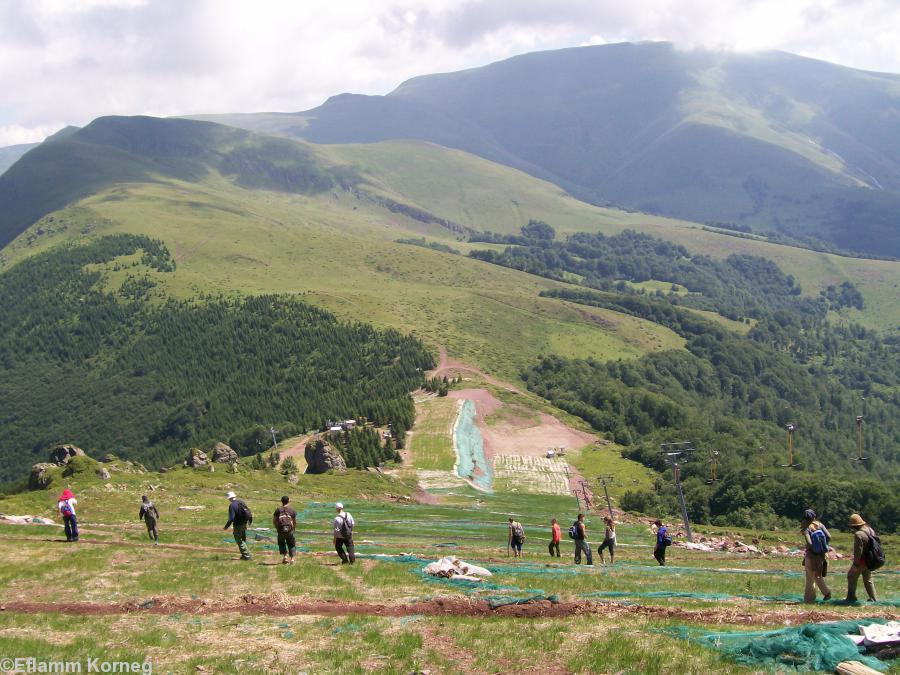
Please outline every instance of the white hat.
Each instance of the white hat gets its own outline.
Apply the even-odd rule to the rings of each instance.
[[[232,499],[236,498],[236,496],[235,492],[231,491],[229,491],[226,496],[229,500]]]
[[[337,502],[335,505],[335,508],[338,509],[342,509],[344,508],[342,503],[341,502]]]

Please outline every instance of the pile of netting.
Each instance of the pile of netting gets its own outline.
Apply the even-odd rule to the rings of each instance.
[[[439,584],[459,590],[468,596],[487,601],[492,609],[506,605],[523,604],[544,600],[556,603],[560,599],[555,595],[549,595],[541,589],[524,589],[514,586],[497,584],[489,581],[476,581],[451,577],[433,576],[425,571],[425,567],[433,561],[422,557],[407,554],[399,555],[363,554],[356,557],[363,558],[368,557],[378,560],[394,562],[408,565],[411,572],[417,575],[424,581],[431,584]]]
[[[883,671],[888,667],[883,661],[865,654],[847,635],[860,633],[860,626],[885,623],[885,619],[865,619],[806,625],[769,631],[704,633],[685,625],[664,631],[679,637],[720,651],[739,664],[755,668],[761,667],[774,670],[819,671],[834,672],[838,664],[844,661],[858,661],[876,670]]]
[[[638,598],[651,599],[689,599],[713,601],[725,601],[735,599],[744,599],[765,602],[800,603],[804,600],[801,595],[775,595],[771,596],[763,595],[715,593],[679,591],[659,591],[643,592],[621,591],[597,591],[583,594],[580,597],[593,598],[624,599]],[[832,599],[820,601],[825,604],[843,606],[860,606],[864,603],[859,601],[851,602],[841,599]],[[879,599],[878,606],[900,607],[900,600],[888,599]]]

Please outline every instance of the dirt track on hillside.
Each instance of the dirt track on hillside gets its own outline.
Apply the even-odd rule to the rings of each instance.
[[[529,618],[565,618],[573,616],[595,615],[607,618],[638,615],[653,619],[675,619],[693,622],[740,625],[808,623],[849,618],[848,614],[814,610],[755,611],[751,605],[693,610],[669,607],[593,601],[557,602],[538,600],[492,608],[487,601],[462,598],[442,598],[399,604],[310,600],[292,602],[280,597],[244,595],[236,601],[227,603],[166,597],[155,597],[142,602],[106,603],[72,602],[64,603],[11,602],[0,606],[0,611],[33,614],[51,613],[78,616],[103,616],[129,614],[171,614],[176,612],[202,615],[235,614],[250,616],[289,616],[293,615],[342,616],[357,615],[399,617],[414,615]],[[892,617],[896,613],[866,608],[866,616]]]

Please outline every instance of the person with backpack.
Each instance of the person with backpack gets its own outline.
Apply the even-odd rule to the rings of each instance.
[[[805,574],[805,580],[804,603],[812,603],[816,602],[816,585],[823,594],[823,600],[828,601],[831,597],[831,592],[824,578],[827,573],[827,564],[826,555],[829,549],[830,534],[825,526],[816,519],[816,513],[811,509],[806,509],[800,533],[804,536],[805,552],[803,563]]]
[[[604,555],[603,553],[605,549],[609,549],[610,560],[610,564],[614,564],[614,556],[616,541],[615,521],[609,516],[605,516],[603,519],[606,525],[604,540],[598,548],[598,553],[600,557],[601,564],[605,564]]]
[[[665,566],[666,550],[672,544],[672,540],[668,533],[668,529],[658,518],[654,523],[656,529],[656,543],[654,549],[653,555],[660,566]]]
[[[64,489],[58,500],[58,511],[63,520],[66,537],[66,542],[77,542],[79,538],[79,534],[75,509],[77,502],[72,491],[68,489]]]
[[[341,564],[355,564],[355,554],[352,534],[355,526],[355,522],[351,514],[345,511],[342,503],[338,502],[335,506],[337,514],[333,522],[333,536],[335,549],[341,559]]]
[[[142,498],[142,502],[139,513],[139,520],[143,520],[146,526],[149,538],[153,540],[158,546],[158,539],[157,522],[159,518],[158,510],[145,494]]]
[[[279,552],[282,556],[282,564],[294,564],[296,548],[295,530],[296,528],[296,513],[294,509],[288,506],[290,500],[288,496],[281,497],[281,506],[276,509],[273,515],[273,523],[277,532]]]
[[[862,576],[864,586],[870,602],[877,602],[874,584],[871,579],[871,572],[884,564],[884,556],[879,537],[859,514],[852,514],[848,523],[854,535],[854,546],[853,561],[847,574],[848,586],[846,602],[857,602],[856,591],[859,577]]]
[[[232,490],[226,495],[230,503],[229,510],[228,520],[224,528],[226,530],[233,525],[233,535],[239,549],[241,556],[241,560],[248,561],[252,558],[246,543],[246,533],[248,526],[252,524],[253,516],[249,508],[243,500],[237,498],[236,494]]]
[[[514,517],[509,517],[509,543],[513,551],[514,557],[518,558],[522,557],[522,548],[525,538],[525,534],[523,526],[517,521],[512,518]]]
[[[575,542],[575,565],[581,564],[582,552],[586,557],[586,565],[593,566],[591,547],[587,540],[587,535],[583,512],[579,513],[577,519],[570,528],[569,535]]]
[[[560,558],[561,529],[555,517],[551,521],[551,540],[548,547],[549,555],[553,558],[555,550],[555,557]]]

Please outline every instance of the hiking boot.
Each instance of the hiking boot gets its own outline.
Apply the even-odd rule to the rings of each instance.
[[[823,595],[823,602],[827,602],[827,601],[831,600],[832,596],[831,593],[830,593]]]
[[[289,565],[290,563],[292,566],[295,562],[294,558],[290,558],[288,562]]]
[[[252,558],[249,556],[242,556],[240,559],[243,561],[250,561]]]
[[[288,556],[284,555],[282,559],[282,564],[288,564],[289,560]]]

